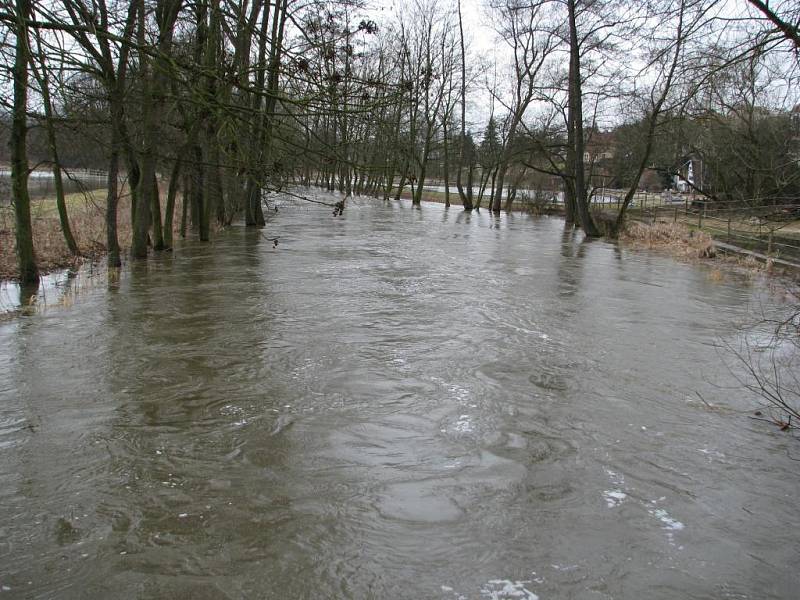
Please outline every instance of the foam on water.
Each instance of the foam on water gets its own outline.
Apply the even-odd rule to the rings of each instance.
[[[679,521],[673,518],[663,509],[652,509],[647,511],[653,516],[663,523],[663,528],[669,530],[676,531],[683,530],[686,526]]]
[[[526,588],[525,585],[532,583],[528,580],[520,581],[513,581],[505,579],[495,579],[489,581],[481,590],[482,597],[492,600],[514,600],[518,599],[525,600],[539,600],[538,596]]]
[[[455,431],[459,433],[469,433],[474,431],[474,425],[470,419],[470,416],[465,414],[466,415],[461,415],[455,424]]]
[[[608,508],[614,508],[620,505],[628,498],[628,494],[623,490],[626,490],[624,476],[605,467],[604,469],[611,483],[618,487],[614,489],[602,491],[602,495],[606,502]]]
[[[618,506],[627,499],[628,495],[620,490],[607,490],[603,492],[603,496],[606,501],[608,507],[613,508]]]

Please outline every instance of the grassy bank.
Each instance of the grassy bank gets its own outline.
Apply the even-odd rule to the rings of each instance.
[[[695,229],[683,223],[664,222],[648,223],[630,221],[620,236],[619,243],[634,249],[645,249],[663,253],[680,261],[701,262],[713,267],[712,275],[716,279],[723,279],[724,272],[738,272],[747,276],[760,275],[774,276],[780,281],[789,282],[797,280],[798,273],[796,269],[776,263],[773,259],[759,260],[752,256],[745,256],[718,251],[714,243],[714,238],[706,232]]]
[[[31,206],[34,246],[37,262],[41,271],[46,272],[75,265],[82,259],[73,257],[66,246],[59,222],[55,198],[32,200]],[[104,203],[104,198],[100,198],[98,193],[72,193],[65,198],[72,230],[82,255],[89,257],[95,256],[105,251],[105,227],[103,209],[98,203]],[[15,224],[13,207],[0,207],[0,279],[13,279],[18,275],[15,248]]]
[[[59,220],[55,198],[35,199],[31,203],[34,249],[40,272],[44,273],[75,266],[85,260],[102,257],[106,253],[105,190],[97,191],[68,194],[65,198],[71,228],[81,254],[78,258],[71,255],[64,240]],[[15,279],[18,274],[15,246],[15,223],[13,207],[0,207],[0,279]],[[123,254],[129,250],[131,237],[130,200],[126,194],[120,198],[118,216],[118,235]]]
[[[715,258],[717,253],[712,237],[701,231],[694,231],[682,224],[658,222],[653,224],[647,224],[635,221],[629,221],[619,238],[622,243],[637,248],[658,249],[667,250],[673,255],[683,258]]]

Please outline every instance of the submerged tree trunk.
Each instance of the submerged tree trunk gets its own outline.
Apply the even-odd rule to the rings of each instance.
[[[584,157],[584,147],[581,74],[580,65],[580,47],[578,39],[577,30],[575,0],[568,0],[570,43],[569,96],[570,111],[572,115],[572,125],[574,129],[574,162],[572,175],[574,183],[574,196],[579,219],[586,236],[595,237],[600,235],[590,213],[586,187]]]
[[[139,67],[141,79],[142,125],[141,174],[133,228],[131,253],[133,258],[143,258],[147,256],[148,233],[152,225],[154,250],[160,250],[164,248],[160,207],[160,201],[156,175],[156,148],[164,94],[162,94],[164,73],[167,68],[167,59],[171,46],[172,32],[181,4],[181,0],[159,0],[155,12],[158,29],[158,35],[154,50],[158,50],[152,58],[145,45],[146,9],[144,0],[140,0],[138,20]]]
[[[576,200],[574,184],[575,162],[575,129],[574,125],[575,113],[572,102],[571,87],[568,93],[567,122],[567,141],[564,170],[562,173],[563,189],[563,196],[565,212],[565,220],[567,225],[571,226],[575,225],[576,219]],[[574,66],[570,59],[568,79],[571,85]]]
[[[191,179],[187,173],[183,178],[182,195],[182,207],[180,229],[179,234],[181,238],[185,239],[187,234],[188,207],[190,202],[190,185]]]
[[[139,0],[138,31],[139,57],[139,70],[142,83],[141,90],[143,145],[141,153],[140,174],[136,187],[137,193],[133,209],[131,253],[132,258],[146,258],[148,251],[148,236],[151,223],[152,199],[152,182],[155,175],[155,158],[154,151],[155,137],[154,133],[155,119],[152,92],[151,69],[149,64],[150,60],[145,49],[145,24],[146,20],[144,0]]]
[[[247,181],[245,187],[245,224],[249,227],[255,226],[260,227],[264,226],[263,212],[261,204],[261,193],[264,171],[262,162],[263,150],[260,146],[260,142],[263,138],[262,130],[264,126],[262,95],[261,91],[264,87],[265,76],[264,71],[266,33],[262,31],[259,54],[259,72],[257,79],[256,88],[260,91],[254,95],[253,108],[256,113],[254,117],[256,126],[255,131],[251,133],[250,150],[251,161],[247,169]],[[264,19],[266,22],[267,16],[266,10]],[[266,29],[266,23],[262,26]]]
[[[160,202],[160,194],[157,175],[154,173],[152,180],[151,203],[151,210],[153,245],[153,249],[157,251],[163,250],[165,247],[163,236],[163,227]]]
[[[15,60],[13,70],[13,102],[10,146],[12,190],[14,205],[16,233],[16,248],[20,282],[27,285],[38,283],[39,275],[34,253],[28,182],[29,171],[27,157],[27,98],[29,50],[28,30],[26,22],[30,15],[30,0],[16,0],[16,29]]]
[[[464,205],[464,210],[472,210],[474,206],[474,195],[473,191],[475,170],[475,165],[470,163],[467,167],[467,172],[466,193]]]
[[[119,268],[121,264],[120,248],[118,238],[117,226],[118,204],[118,183],[119,161],[122,143],[122,136],[119,123],[115,120],[120,116],[122,109],[119,101],[110,98],[110,111],[112,120],[111,127],[111,144],[108,167],[106,205],[106,216],[107,265],[111,268]]]
[[[491,208],[494,213],[499,213],[501,209],[505,177],[508,166],[507,162],[501,162],[497,169],[492,185],[493,189],[493,198]]]
[[[423,188],[427,174],[427,168],[430,154],[431,136],[431,131],[429,126],[424,144],[422,158],[419,169],[417,181],[412,183],[412,184],[416,183],[414,190],[412,201],[413,205],[417,206],[421,205]]]
[[[461,62],[461,127],[460,138],[459,159],[456,182],[461,201],[465,210],[473,210],[472,189],[472,170],[471,165],[468,180],[468,190],[465,194],[462,183],[462,175],[465,159],[466,129],[465,109],[466,95],[466,61],[461,4],[461,0],[458,0],[458,16],[460,40]]]
[[[182,153],[176,160],[171,173],[169,183],[165,209],[163,238],[164,242],[164,249],[170,249],[173,247],[173,225],[175,204],[177,193],[180,183],[180,175],[183,159]]]
[[[445,206],[450,208],[450,190],[449,167],[448,131],[445,118],[443,125],[443,153],[444,157],[443,172],[445,200]]]
[[[506,212],[510,212],[513,208],[513,204],[516,198],[517,190],[518,180],[511,182],[507,187],[506,195],[506,199],[504,209]]]

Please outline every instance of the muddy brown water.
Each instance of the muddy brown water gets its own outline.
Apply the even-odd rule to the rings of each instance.
[[[285,203],[264,234],[234,227],[209,245],[187,242],[173,254],[125,271],[118,282],[88,285],[69,302],[59,302],[54,289],[49,307],[0,324],[0,598],[264,598],[487,599],[796,598],[800,587],[800,535],[797,528],[798,442],[739,412],[753,401],[735,383],[715,344],[771,301],[746,279],[713,277],[709,268],[601,242],[584,243],[557,219],[468,213],[438,205],[351,203],[341,219],[321,207]],[[709,411],[694,394],[724,408]]]

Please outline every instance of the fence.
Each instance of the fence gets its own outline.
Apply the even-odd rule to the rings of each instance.
[[[66,194],[102,188],[107,184],[107,174],[103,171],[87,169],[62,169],[62,175],[64,190]],[[55,181],[51,171],[37,171],[30,172],[28,180],[28,188],[29,194],[33,199],[55,197]],[[11,201],[11,183],[10,172],[6,170],[0,170],[0,205],[9,205]]]
[[[749,205],[739,202],[714,202],[694,199],[687,200],[678,204],[652,204],[648,207],[633,208],[630,212],[630,216],[646,222],[668,221],[680,222],[693,228],[702,230],[718,240],[773,257],[788,259],[796,262],[800,261],[800,204],[790,204],[761,206]]]
[[[711,201],[690,194],[637,192],[633,197],[628,209],[628,217],[650,223],[658,221],[679,222],[693,228],[704,230],[717,240],[776,258],[781,258],[800,263],[800,203],[792,204],[766,205],[736,201]],[[563,211],[563,194],[559,191],[546,192],[538,191],[532,197],[522,193],[519,203],[525,208],[547,211]],[[625,191],[596,188],[592,191],[591,204],[593,211],[618,214],[624,200]]]

